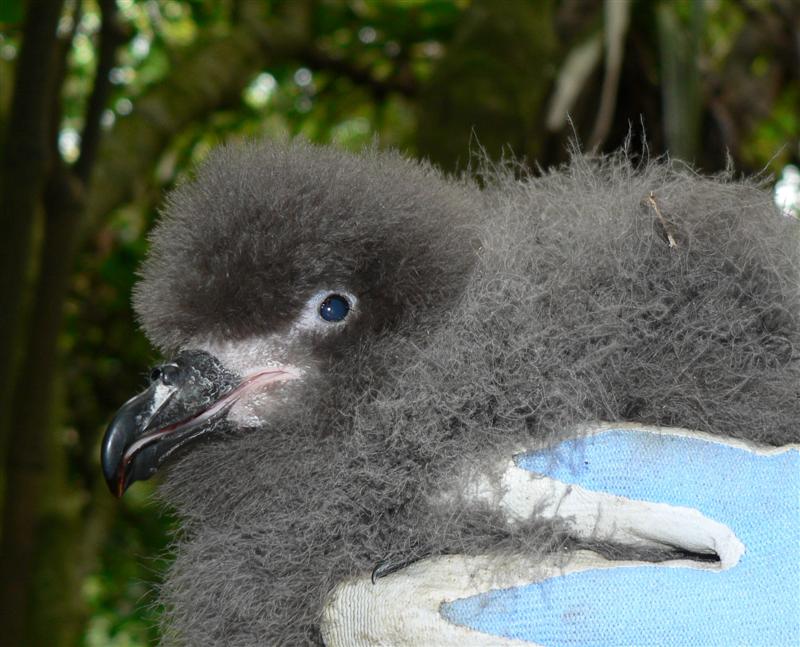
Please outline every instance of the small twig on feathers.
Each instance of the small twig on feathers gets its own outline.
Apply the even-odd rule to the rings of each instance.
[[[670,248],[675,249],[677,248],[677,244],[674,233],[674,227],[662,214],[659,208],[654,192],[650,191],[647,200],[648,204],[652,207],[664,231]]]

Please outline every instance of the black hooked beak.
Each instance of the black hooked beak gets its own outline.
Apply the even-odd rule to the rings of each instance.
[[[202,351],[185,351],[173,360],[152,370],[150,387],[126,402],[119,410],[106,430],[101,449],[101,463],[105,479],[112,494],[119,498],[133,482],[150,478],[169,457],[188,444],[216,429],[234,404],[247,393],[269,383],[293,378],[290,373],[280,368],[261,371],[241,379],[226,371],[214,357]]]

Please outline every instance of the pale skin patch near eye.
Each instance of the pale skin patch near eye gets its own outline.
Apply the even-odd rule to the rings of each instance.
[[[207,352],[218,359],[225,368],[238,375],[246,375],[258,369],[271,368],[294,364],[289,357],[292,345],[297,344],[302,333],[308,332],[331,333],[342,328],[358,314],[358,298],[347,290],[335,288],[316,291],[307,301],[298,315],[285,332],[275,332],[260,336],[254,336],[243,340],[231,341],[226,340],[196,339],[184,346],[188,349],[198,349]],[[346,317],[341,321],[325,321],[320,315],[320,307],[324,300],[331,295],[340,295],[346,299],[349,307]]]
[[[277,332],[236,341],[203,339],[187,344],[186,348],[203,350],[218,359],[227,370],[243,378],[264,370],[285,369],[290,376],[286,382],[302,382],[304,376],[315,370],[312,360],[303,351],[303,336],[309,334],[331,334],[345,326],[358,312],[358,299],[349,291],[342,289],[324,289],[316,292],[309,298],[299,314],[285,332]],[[232,422],[244,426],[252,426],[265,423],[274,409],[287,395],[287,390],[279,387],[255,391],[240,400],[231,408],[228,417]],[[347,314],[342,321],[325,321],[320,314],[320,305],[331,295],[340,295],[347,301],[348,309]]]

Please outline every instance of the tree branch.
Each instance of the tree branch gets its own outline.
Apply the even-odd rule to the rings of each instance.
[[[393,92],[408,97],[413,97],[417,96],[419,89],[411,75],[401,74],[384,79],[377,79],[369,69],[358,66],[347,60],[334,57],[313,46],[304,49],[299,54],[299,58],[310,67],[320,70],[330,71],[337,75],[348,78],[357,85],[364,87],[371,91],[377,100],[381,100],[388,94]]]
[[[630,20],[631,4],[629,0],[618,0],[614,1],[606,1],[604,8],[605,72],[601,93],[600,103],[592,133],[589,138],[588,146],[589,150],[596,150],[600,148],[607,137],[613,120],[622,65],[623,61],[625,40]]]
[[[98,55],[98,62],[92,92],[88,101],[81,141],[81,149],[80,154],[74,166],[74,172],[82,183],[88,184],[101,138],[101,119],[110,94],[111,84],[109,76],[116,60],[116,50],[126,39],[126,34],[119,24],[116,0],[101,0],[100,7],[102,17]]]
[[[60,160],[59,145],[60,128],[63,115],[63,105],[58,94],[63,85],[68,73],[69,65],[69,55],[73,40],[77,32],[83,13],[83,5],[81,1],[76,1],[72,16],[72,26],[68,34],[58,37],[58,45],[55,52],[54,77],[52,82],[53,90],[53,98],[52,107],[48,116],[50,159],[56,161]]]

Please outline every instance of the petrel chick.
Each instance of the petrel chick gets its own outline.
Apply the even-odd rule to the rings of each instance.
[[[631,164],[624,154],[598,160],[576,156],[569,165],[538,177],[520,177],[519,169],[483,165],[475,179],[446,177],[429,165],[370,148],[357,155],[300,142],[231,145],[217,149],[190,180],[170,195],[135,290],[134,305],[148,337],[169,359],[152,371],[150,387],[124,405],[107,430],[102,459],[106,480],[116,496],[166,463],[160,493],[182,520],[175,557],[161,592],[166,609],[165,644],[234,646],[320,644],[319,619],[327,593],[350,576],[386,573],[422,557],[453,553],[472,555],[520,551],[543,556],[571,541],[557,525],[534,520],[511,527],[496,510],[462,496],[467,482],[485,463],[574,434],[583,422],[622,421],[687,428],[774,444],[800,441],[800,228],[796,220],[781,217],[766,192],[751,182],[702,177],[670,163]]]

